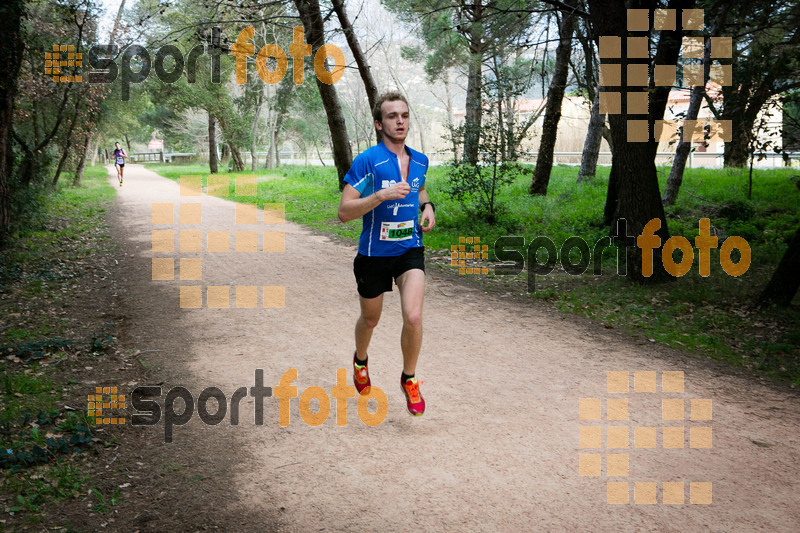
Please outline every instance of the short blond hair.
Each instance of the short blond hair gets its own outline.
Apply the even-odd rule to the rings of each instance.
[[[382,122],[382,103],[389,101],[403,101],[408,107],[408,102],[405,96],[401,93],[397,91],[392,91],[381,94],[378,98],[373,109],[373,117],[375,121]]]

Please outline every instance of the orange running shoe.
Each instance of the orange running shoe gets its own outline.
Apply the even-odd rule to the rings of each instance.
[[[414,416],[423,416],[425,409],[425,402],[419,390],[419,386],[423,383],[417,381],[416,377],[410,377],[405,383],[401,383],[401,387],[406,397],[408,413]]]
[[[369,390],[371,385],[367,364],[361,366],[356,363],[356,352],[354,352],[353,360],[354,374],[354,384],[356,389],[359,394],[369,394]]]

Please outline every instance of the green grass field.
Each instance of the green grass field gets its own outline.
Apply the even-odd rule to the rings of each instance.
[[[526,273],[511,276],[480,275],[468,277],[490,290],[516,294],[551,303],[559,310],[586,315],[613,327],[680,349],[702,353],[734,365],[757,369],[800,386],[800,314],[796,305],[788,309],[758,309],[752,305],[786,249],[786,244],[800,224],[800,194],[792,178],[800,172],[796,169],[755,170],[752,200],[747,199],[748,171],[737,169],[687,169],[676,205],[666,209],[670,235],[682,235],[694,243],[700,218],[708,218],[720,244],[730,235],[745,237],[752,251],[751,266],[745,274],[733,279],[720,268],[718,250],[712,250],[710,277],[699,277],[697,253],[691,270],[686,275],[671,282],[653,285],[637,285],[616,274],[616,256],[611,249],[604,254],[603,273],[597,277],[589,271],[579,276],[572,276],[557,268],[552,274],[536,277],[536,292],[528,293]],[[509,210],[499,224],[491,225],[470,217],[462,205],[446,196],[447,167],[431,167],[425,186],[436,205],[436,229],[424,237],[429,257],[440,257],[445,269],[450,248],[460,237],[477,236],[490,245],[490,260],[495,260],[491,245],[500,235],[522,235],[526,244],[539,235],[548,237],[559,247],[570,236],[581,236],[590,246],[608,233],[602,219],[609,167],[600,167],[594,182],[577,185],[577,167],[555,166],[546,198],[527,195],[530,176],[522,176],[501,191],[499,199]],[[264,203],[284,202],[288,219],[356,242],[361,229],[360,220],[342,224],[336,216],[339,196],[334,167],[286,167],[275,170],[259,170],[258,197],[237,198],[241,201]],[[207,175],[207,166],[148,165],[149,169],[174,180],[189,174]],[[662,191],[670,168],[660,167],[658,171]],[[251,171],[230,174],[253,175]]]

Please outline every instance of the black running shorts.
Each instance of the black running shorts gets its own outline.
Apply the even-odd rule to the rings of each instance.
[[[380,256],[365,256],[359,253],[354,260],[354,273],[357,283],[359,295],[365,298],[375,298],[383,293],[392,291],[392,278],[396,281],[398,277],[407,271],[413,269],[425,270],[424,261],[424,247],[414,247],[399,256],[384,257]]]

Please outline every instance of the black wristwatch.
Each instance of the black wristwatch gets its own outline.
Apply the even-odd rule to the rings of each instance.
[[[426,205],[430,205],[435,213],[435,205],[431,202],[425,202],[420,205],[420,212],[424,211]]]

